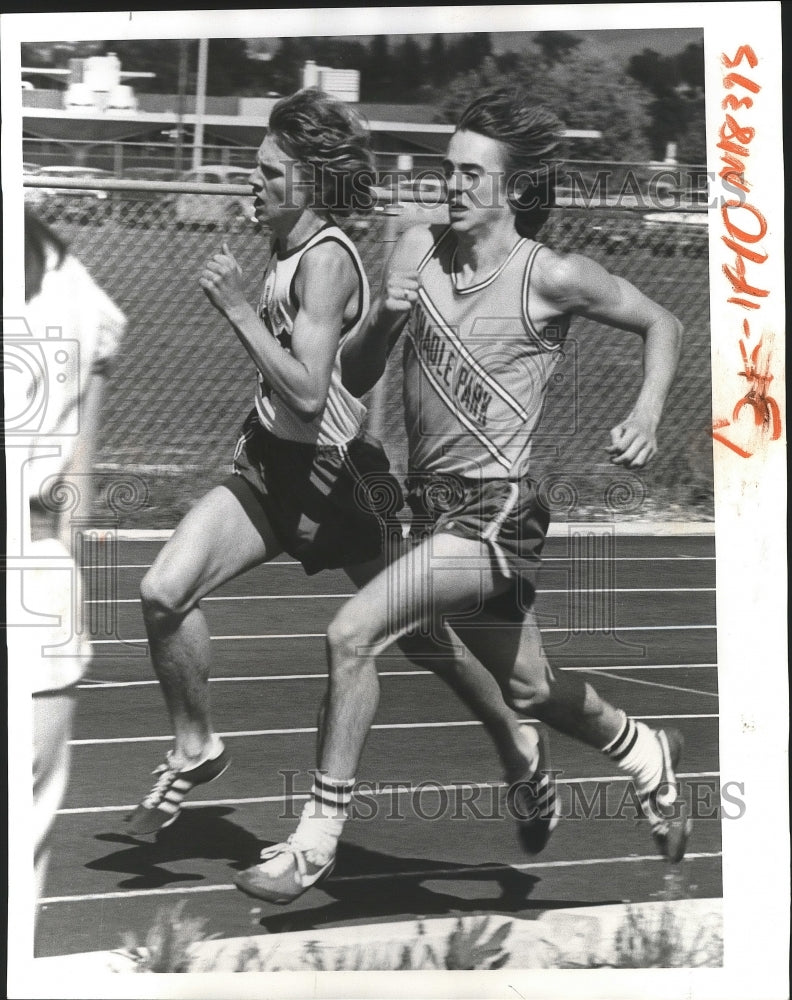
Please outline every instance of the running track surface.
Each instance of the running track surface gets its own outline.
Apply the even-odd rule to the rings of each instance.
[[[151,773],[169,747],[169,724],[147,657],[137,593],[140,581],[161,542],[119,542],[119,569],[113,591],[91,597],[101,640],[81,691],[68,793],[56,823],[54,852],[38,927],[37,954],[44,956],[119,947],[125,930],[144,938],[158,908],[184,899],[188,915],[206,917],[206,932],[231,937],[433,916],[492,912],[530,918],[549,908],[666,898],[721,896],[720,821],[714,817],[719,783],[714,541],[713,537],[622,537],[615,539],[615,559],[604,559],[603,550],[558,537],[548,539],[536,603],[548,653],[555,667],[585,673],[604,697],[652,725],[676,725],[687,743],[681,767],[687,801],[697,798],[699,815],[684,863],[675,869],[657,857],[645,823],[638,822],[617,771],[602,755],[553,733],[551,765],[560,773],[559,794],[566,813],[543,854],[533,858],[523,854],[505,809],[500,764],[483,729],[442,682],[393,653],[379,658],[382,693],[376,724],[364,752],[358,779],[407,787],[360,796],[357,819],[348,822],[333,876],[287,908],[255,902],[231,884],[233,872],[256,862],[260,848],[282,840],[293,830],[313,766],[316,709],[325,686],[324,631],[335,609],[354,589],[342,571],[307,578],[299,565],[284,559],[234,580],[204,604],[213,637],[213,719],[234,761],[222,779],[193,791],[179,820],[156,838],[134,839],[125,832],[124,815],[151,789]],[[613,597],[581,597],[608,582]],[[594,803],[598,787],[606,796],[604,807]]]

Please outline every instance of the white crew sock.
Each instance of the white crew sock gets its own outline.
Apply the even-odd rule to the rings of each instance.
[[[654,790],[661,780],[663,764],[662,751],[654,731],[643,723],[629,718],[624,714],[624,723],[616,737],[601,750],[624,771],[632,777],[639,793],[647,793]]]
[[[337,842],[342,833],[352,795],[355,779],[333,779],[320,772],[316,771],[309,801],[305,806],[293,842],[302,849],[311,852],[311,856],[315,863],[319,863],[317,859],[328,860],[335,852]]]

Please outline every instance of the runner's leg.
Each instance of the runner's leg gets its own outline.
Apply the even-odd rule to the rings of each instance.
[[[351,797],[356,769],[377,708],[380,690],[374,657],[406,633],[413,634],[433,617],[467,608],[492,595],[481,592],[482,576],[476,565],[431,577],[432,568],[451,558],[463,566],[478,555],[479,543],[446,535],[430,538],[387,566],[340,609],[328,628],[329,692],[326,709],[319,770],[315,776],[311,797],[305,806],[297,828],[286,843],[263,850],[260,863],[235,876],[234,883],[247,894],[280,904],[292,901],[331,872]]]
[[[332,621],[328,631],[328,653],[330,668],[329,693],[321,768],[336,779],[349,780],[353,777],[378,704],[379,685],[375,663],[375,656],[401,636],[415,635],[419,627],[444,614],[477,605],[502,590],[505,584],[481,569],[481,543],[446,534],[438,534],[426,540],[389,565],[343,606]],[[453,562],[454,570],[443,569],[448,562]]]
[[[577,676],[553,670],[546,657],[533,611],[527,611],[521,622],[495,621],[483,613],[468,623],[457,621],[452,623],[457,635],[474,656],[483,657],[503,690],[505,698],[522,717],[533,716],[558,731],[575,738],[597,749],[601,749],[617,735],[623,721],[623,714],[601,698],[590,684]]]
[[[506,705],[500,688],[491,674],[442,620],[435,618],[431,625],[415,634],[397,639],[397,646],[413,665],[432,672],[445,682],[482,723],[490,736],[507,774],[521,774],[531,770],[536,765],[537,743],[536,733],[529,726],[521,726],[518,716]],[[346,572],[358,588],[362,588],[385,567],[384,557],[368,563],[347,568]],[[321,759],[323,725],[327,696],[320,712],[318,752],[317,759]]]
[[[278,555],[283,550],[271,529],[262,531],[253,525],[236,497],[226,487],[218,486],[197,503],[185,517],[155,560],[141,584],[141,598],[153,665],[161,686],[175,734],[174,765],[183,766],[204,758],[213,741],[209,707],[210,635],[204,615],[199,606],[201,599],[235,576]]]

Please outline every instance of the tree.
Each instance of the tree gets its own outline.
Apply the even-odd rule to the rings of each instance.
[[[106,41],[103,46],[104,53],[115,52],[118,56],[124,70],[152,72],[156,75],[151,79],[134,79],[132,83],[136,90],[145,93],[176,93],[178,88],[179,42],[175,40],[122,40]],[[197,43],[190,42],[188,64],[194,68],[196,64]]]
[[[553,63],[568,56],[581,45],[581,39],[569,32],[561,30],[549,30],[538,33],[533,38],[541,51],[546,62]]]
[[[398,49],[395,63],[398,73],[395,83],[396,97],[400,100],[414,96],[417,91],[424,81],[425,67],[425,57],[423,51],[412,36],[407,36]]]
[[[365,68],[362,81],[366,100],[388,99],[392,100],[393,80],[393,65],[387,36],[377,35],[372,38],[369,44]]]
[[[249,58],[246,43],[243,39],[211,39],[208,47],[207,92],[215,96],[224,96],[238,93],[240,89],[249,86],[251,79],[262,78],[261,68],[262,64]]]
[[[688,44],[683,51],[674,57],[674,60],[679,80],[703,91],[704,85],[704,46],[702,42]]]
[[[447,63],[452,74],[474,70],[492,53],[491,37],[488,32],[465,34],[447,45]]]
[[[627,74],[657,97],[661,97],[669,92],[678,80],[677,74],[672,60],[662,56],[654,50],[645,48],[640,55],[633,55],[628,62]]]
[[[651,92],[655,98],[650,106],[651,124],[648,132],[654,156],[662,156],[668,142],[679,142],[684,134],[687,147],[696,151],[696,159],[705,158],[702,139],[694,142],[693,131],[698,126],[693,123],[700,118],[695,102],[703,103],[704,73],[704,54],[703,43],[690,43],[682,52],[666,57],[650,49],[644,49],[640,55],[632,57],[628,65],[628,74]],[[685,85],[693,90],[691,96],[684,96],[682,91]]]
[[[444,34],[433,34],[431,39],[426,60],[429,80],[436,86],[441,84],[448,79],[447,53]]]
[[[453,81],[441,109],[441,120],[454,122],[472,95],[497,87],[520,85],[529,94],[532,101],[555,111],[568,128],[599,130],[604,134],[601,140],[576,141],[573,148],[575,159],[583,157],[631,160],[645,160],[652,154],[646,135],[650,126],[649,98],[643,90],[609,61],[604,60],[582,44],[568,51],[564,59],[548,66],[538,47],[510,63],[509,71],[503,72],[503,60],[490,57],[477,69],[461,75]]]
[[[706,164],[707,153],[706,138],[705,103],[703,99],[696,99],[690,103],[687,113],[687,120],[685,126],[677,136],[678,149],[677,158],[679,162],[689,164]]]
[[[280,44],[269,65],[269,76],[271,89],[282,94],[289,94],[299,89],[302,80],[301,71],[303,63],[308,57],[303,39],[286,37],[280,40]]]

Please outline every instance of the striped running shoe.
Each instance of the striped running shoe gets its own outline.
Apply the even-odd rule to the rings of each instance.
[[[558,815],[555,780],[555,774],[549,767],[547,742],[544,734],[538,732],[539,761],[536,770],[528,777],[519,777],[511,781],[507,793],[507,807],[509,814],[517,820],[519,839],[525,851],[531,854],[537,854],[543,850],[558,822]]]
[[[688,817],[686,805],[679,792],[679,784],[676,774],[684,745],[682,734],[675,729],[657,730],[655,735],[661,747],[663,766],[661,778],[656,787],[648,793],[639,794],[640,805],[649,824],[657,849],[669,862],[678,863],[684,857],[688,839],[692,831],[692,820]]]
[[[221,776],[232,762],[223,748],[218,756],[209,759],[192,768],[179,770],[173,766],[173,751],[168,751],[165,762],[156,768],[152,773],[158,777],[151,791],[136,809],[126,817],[130,832],[137,835],[153,834],[173,823],[179,816],[183,799],[196,785],[207,783]]]

